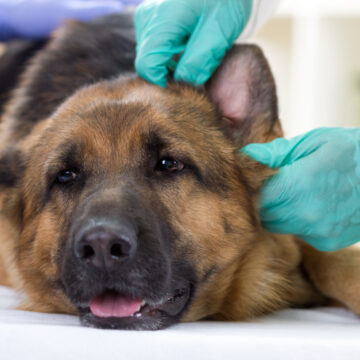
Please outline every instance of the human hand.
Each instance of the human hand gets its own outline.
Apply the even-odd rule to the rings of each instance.
[[[151,82],[163,87],[166,87],[166,77],[168,73],[168,65],[174,55],[183,52],[174,72],[174,80],[183,81],[196,85],[205,83],[220,63],[226,52],[237,38],[245,26],[250,16],[252,0],[148,0],[139,6],[135,15],[135,26],[137,46],[137,55],[135,63],[135,67],[139,75]]]
[[[295,234],[318,249],[327,251],[336,250],[350,245],[360,240],[360,129],[330,128],[320,128],[288,140],[280,138],[266,144],[250,144],[244,147],[241,151],[263,164],[273,168],[279,168],[279,172],[265,182],[260,200],[260,216],[265,228],[274,233],[284,233]]]

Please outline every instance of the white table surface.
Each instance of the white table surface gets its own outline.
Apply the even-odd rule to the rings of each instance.
[[[328,308],[319,308],[307,310],[284,310],[251,322],[202,322],[179,324],[164,330],[152,332],[144,331],[101,330],[82,327],[77,317],[57,314],[45,314],[21,311],[11,309],[17,298],[15,293],[9,289],[0,286],[0,360],[30,359],[43,360],[85,359],[90,360],[120,359],[124,360],[141,359],[190,359],[203,360],[262,359],[286,360],[297,359],[360,359],[360,320],[352,313],[344,309]]]

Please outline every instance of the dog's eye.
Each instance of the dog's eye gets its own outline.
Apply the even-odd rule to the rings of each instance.
[[[160,159],[156,166],[155,170],[160,171],[173,173],[174,172],[178,172],[184,169],[184,164],[181,162],[175,159],[168,157]]]
[[[76,180],[77,174],[75,171],[71,170],[64,170],[60,172],[59,172],[56,179],[57,183],[67,185]]]

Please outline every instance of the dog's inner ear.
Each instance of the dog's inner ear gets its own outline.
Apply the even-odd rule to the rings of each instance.
[[[235,45],[228,53],[215,73],[206,85],[207,92],[211,100],[218,108],[223,118],[223,126],[225,131],[235,142],[238,148],[252,142],[266,142],[283,135],[278,118],[277,100],[275,83],[269,66],[260,48],[254,45]]]
[[[9,150],[4,153],[0,154],[0,187],[9,187],[14,186],[21,177],[23,173],[23,164],[22,157],[19,151],[15,150]]]

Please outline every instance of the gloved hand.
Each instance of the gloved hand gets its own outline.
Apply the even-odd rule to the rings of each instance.
[[[50,32],[56,28],[67,18],[85,21],[90,20],[96,17],[124,10],[126,5],[137,5],[142,0],[63,0],[59,1],[55,0],[0,0],[0,41],[5,41],[15,37],[30,38],[37,38],[46,37]]]
[[[188,82],[197,85],[205,83],[220,63],[226,52],[232,45],[244,28],[250,16],[252,4],[252,0],[148,0],[139,6],[135,15],[135,26],[137,46],[137,55],[135,63],[135,67],[138,74],[147,80],[165,88],[168,71],[167,67],[174,54],[184,51],[176,67],[174,75],[175,80]]]
[[[288,140],[281,138],[266,144],[250,144],[244,147],[241,151],[263,164],[273,168],[279,168],[279,172],[265,182],[260,200],[260,216],[265,228],[274,233],[284,233],[295,234],[318,249],[327,251],[336,250],[350,245],[360,240],[360,129],[330,128],[320,128]]]

